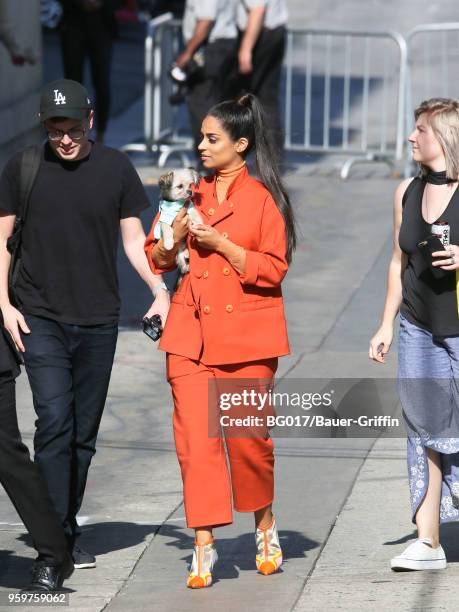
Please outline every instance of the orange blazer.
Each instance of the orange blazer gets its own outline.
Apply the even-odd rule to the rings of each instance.
[[[286,258],[286,236],[284,220],[269,191],[243,168],[229,187],[226,198],[219,205],[215,190],[215,176],[202,178],[194,194],[194,203],[201,215],[205,224],[212,225],[234,243],[246,249],[246,265],[244,274],[239,274],[222,255],[199,246],[189,233],[187,240],[190,257],[190,272],[185,275],[178,289],[173,295],[165,328],[159,344],[161,350],[193,359],[209,365],[240,363],[290,354],[281,288],[281,283],[288,269]],[[156,242],[153,236],[154,227],[158,220],[158,213],[145,243],[145,250],[152,272],[159,274],[168,270],[157,268],[152,259],[152,248]]]

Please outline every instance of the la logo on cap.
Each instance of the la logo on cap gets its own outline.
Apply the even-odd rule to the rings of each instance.
[[[57,89],[55,89],[54,92],[54,101],[56,105],[66,104],[66,97]]]

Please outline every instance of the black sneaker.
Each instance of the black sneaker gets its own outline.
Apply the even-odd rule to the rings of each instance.
[[[81,549],[79,546],[75,545],[72,553],[74,564],[75,569],[93,568],[96,567],[96,557],[87,552]]]
[[[63,581],[72,575],[74,568],[72,559],[69,554],[65,562],[59,565],[50,565],[48,561],[36,560],[32,567],[32,572],[31,581],[27,587],[21,590],[21,593],[43,593],[59,591],[62,587]]]

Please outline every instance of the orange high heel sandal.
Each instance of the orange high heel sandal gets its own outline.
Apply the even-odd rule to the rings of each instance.
[[[218,555],[214,543],[213,537],[212,540],[204,544],[195,543],[192,562],[190,566],[189,575],[187,581],[187,587],[195,589],[209,587],[212,583],[212,570],[214,565],[218,559]]]
[[[256,564],[258,571],[264,575],[269,575],[275,573],[279,568],[283,561],[282,552],[279,541],[276,524],[274,518],[270,526],[266,528],[259,528],[257,527],[255,536],[257,549]]]

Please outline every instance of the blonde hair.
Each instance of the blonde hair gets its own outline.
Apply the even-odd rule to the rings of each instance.
[[[444,153],[446,165],[446,174],[447,178],[457,180],[459,177],[459,101],[454,99],[444,98],[432,98],[422,102],[414,111],[414,115],[416,122],[421,114],[426,114],[429,123]],[[429,173],[430,168],[423,164],[419,164],[422,178]]]

